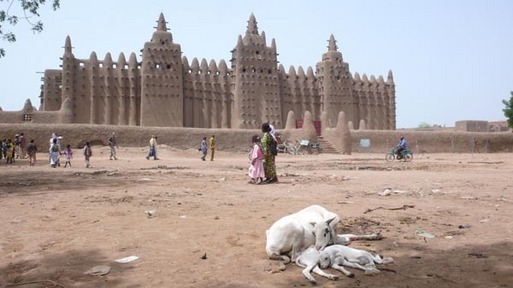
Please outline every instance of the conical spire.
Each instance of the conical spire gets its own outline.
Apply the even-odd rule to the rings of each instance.
[[[241,35],[239,35],[237,41],[237,47],[242,47],[243,45],[243,39]]]
[[[138,63],[137,62],[137,58],[135,53],[133,51],[130,55],[129,60],[129,67],[134,68],[136,67]]]
[[[122,51],[119,55],[118,60],[118,68],[120,69],[124,68],[124,67],[126,64],[126,60],[125,56],[123,52]]]
[[[338,49],[337,44],[336,46],[336,41],[332,33],[330,36],[329,42],[328,51],[337,51]]]
[[[258,29],[256,19],[253,13],[252,13],[249,19],[247,29],[246,34],[259,35],[258,33]]]
[[[394,82],[393,75],[392,71],[390,70],[389,70],[387,79],[387,83],[392,83]]]
[[[163,13],[161,13],[158,20],[157,31],[161,31],[166,32],[168,30],[167,28],[165,19]]]
[[[159,19],[157,21],[157,27],[152,36],[151,42],[164,44],[167,43],[172,43],[173,41],[172,35],[168,30],[165,18],[163,14],[164,13],[160,13]]]
[[[66,53],[72,53],[72,49],[70,36],[69,35],[66,37],[65,44],[65,48],[64,46],[65,52]]]

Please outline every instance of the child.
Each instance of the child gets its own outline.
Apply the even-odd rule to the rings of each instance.
[[[92,150],[89,142],[86,142],[86,143],[83,149],[83,153],[85,157],[85,160],[86,168],[93,167],[90,164],[90,160],[89,160],[92,155]]]
[[[63,153],[65,157],[65,164],[64,168],[66,168],[69,163],[70,168],[71,166],[71,161],[73,154],[70,143],[66,147],[66,148]]]
[[[14,144],[11,139],[8,139],[6,145],[6,164],[13,164],[14,151],[15,147]]]
[[[250,161],[251,159],[251,164],[248,170],[248,174],[251,179],[248,183],[253,184],[259,184],[263,183],[263,178],[265,177],[263,163],[264,155],[262,150],[260,146],[260,137],[255,134],[252,138],[253,147],[249,155]]]
[[[207,155],[208,148],[207,146],[206,137],[203,137],[201,141],[199,150],[201,151],[202,155],[201,159],[204,161],[206,161],[206,159],[205,159]]]
[[[27,147],[27,153],[29,158],[30,166],[34,166],[35,164],[37,151],[37,147],[34,142],[36,140],[32,139],[31,140],[28,146]]]

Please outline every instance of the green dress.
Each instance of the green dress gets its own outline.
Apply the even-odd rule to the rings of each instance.
[[[273,179],[277,176],[276,175],[275,156],[272,154],[271,147],[271,141],[274,141],[273,137],[271,136],[269,132],[265,132],[261,140],[262,152],[263,150],[264,156],[264,171],[266,179]]]

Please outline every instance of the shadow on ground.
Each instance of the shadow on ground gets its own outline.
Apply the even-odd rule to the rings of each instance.
[[[111,287],[136,287],[122,282],[123,275],[133,272],[134,267],[130,263],[126,264],[119,264],[110,259],[108,259],[98,251],[68,251],[58,254],[50,254],[39,260],[29,260],[16,262],[12,262],[0,268],[0,287],[28,287],[32,288],[37,287]],[[84,274],[84,272],[97,265],[106,265],[111,267],[109,274],[102,276],[93,276]]]

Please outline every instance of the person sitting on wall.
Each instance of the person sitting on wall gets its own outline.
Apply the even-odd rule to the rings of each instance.
[[[401,152],[407,149],[407,144],[405,138],[402,136],[401,135],[400,141],[396,148],[397,159],[402,159],[402,157]]]

